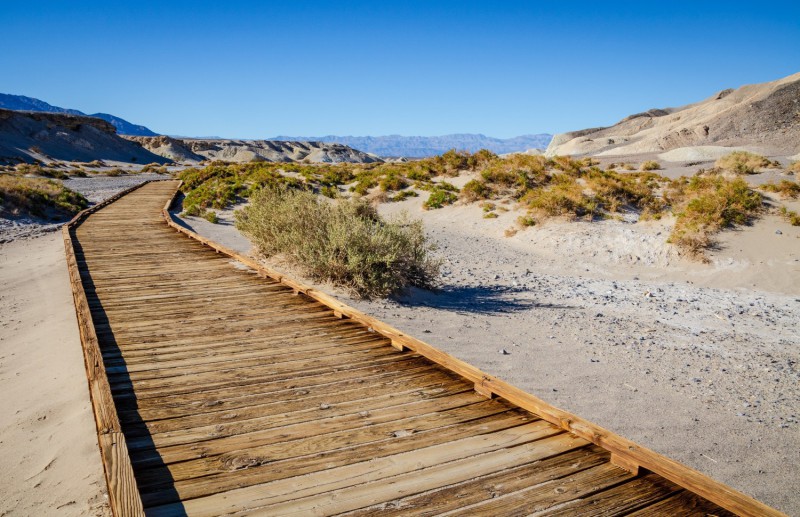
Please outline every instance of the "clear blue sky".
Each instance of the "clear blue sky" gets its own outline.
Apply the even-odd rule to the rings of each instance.
[[[109,112],[162,133],[253,138],[283,135],[435,135],[459,132],[477,132],[500,137],[543,132],[557,132],[610,124],[635,111],[695,102],[723,88],[773,80],[800,71],[800,2],[738,1],[535,2],[495,1],[322,2],[285,0],[280,2],[214,1],[0,1],[0,92],[26,95],[85,112]]]

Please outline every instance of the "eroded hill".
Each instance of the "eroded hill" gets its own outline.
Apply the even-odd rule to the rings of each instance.
[[[547,150],[547,155],[625,155],[668,151],[681,147],[715,145],[720,146],[755,146],[770,154],[788,155],[800,152],[800,72],[779,80],[724,90],[701,102],[677,108],[654,109],[629,116],[611,127],[593,128],[555,135]]]

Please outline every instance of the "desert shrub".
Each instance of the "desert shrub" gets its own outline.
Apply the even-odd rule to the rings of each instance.
[[[554,156],[550,162],[553,168],[560,170],[568,175],[579,176],[581,173],[584,162],[580,160],[573,159],[568,156]]]
[[[140,173],[158,172],[160,168],[160,164],[156,162],[152,162],[152,163],[146,165],[141,168]]]
[[[394,196],[388,199],[388,201],[393,202],[398,202],[413,197],[417,197],[420,195],[414,190],[404,190],[399,192]]]
[[[779,210],[779,215],[783,218],[790,224],[793,226],[800,226],[800,215],[795,211],[790,211],[786,206],[782,206]]]
[[[763,203],[761,195],[750,188],[742,178],[728,179],[718,175],[701,175],[690,178],[681,178],[673,183],[671,191],[668,195],[677,218],[675,226],[670,236],[669,241],[693,253],[701,254],[703,250],[713,245],[712,235],[722,229],[748,223],[762,211]]]
[[[764,156],[744,151],[735,151],[718,159],[714,164],[718,168],[739,174],[755,174],[758,169],[771,166],[772,162]]]
[[[73,169],[68,171],[69,175],[73,177],[83,178],[88,177],[88,175],[86,171],[80,168],[76,168],[78,169]]]
[[[127,173],[123,170],[119,168],[116,168],[108,170],[103,174],[110,176],[114,177],[126,174]]]
[[[95,168],[107,166],[106,165],[102,160],[93,160],[93,161],[86,164],[87,167]]]
[[[521,200],[525,204],[533,211],[548,216],[558,216],[567,215],[577,217],[587,216],[591,217],[599,213],[599,207],[594,199],[584,195],[582,186],[572,177],[565,174],[554,174],[551,178],[552,186],[529,190]]]
[[[487,219],[491,219],[499,217],[497,216],[499,215],[495,212],[492,211],[484,213],[483,218]]]
[[[49,218],[54,220],[75,214],[88,206],[88,202],[84,196],[65,187],[60,183],[49,179],[20,177],[21,176],[0,175],[0,214],[9,215],[29,215]]]
[[[344,185],[352,181],[355,177],[351,170],[343,166],[333,167],[325,169],[322,173],[322,177],[320,181],[323,185],[336,186]]]
[[[530,215],[524,215],[517,218],[517,222],[520,226],[525,227],[535,226],[537,223],[536,219]],[[509,236],[508,234],[505,236]]]
[[[339,193],[338,188],[334,186],[325,185],[320,188],[320,194],[328,198],[334,199],[339,197]]]
[[[460,197],[467,202],[471,202],[487,198],[491,191],[485,181],[477,180],[471,180],[463,186],[460,193]]]
[[[214,224],[218,224],[219,222],[219,218],[216,212],[209,210],[208,210],[201,216],[205,219],[210,222]]]
[[[618,212],[622,207],[629,206],[639,210],[647,216],[661,212],[665,207],[664,200],[655,194],[660,183],[668,181],[662,177],[652,173],[619,174],[612,171],[602,171],[596,169],[589,172],[586,176],[586,184],[593,192],[596,197],[596,202],[604,209],[611,212]]]
[[[643,171],[648,171],[659,170],[661,169],[661,165],[657,161],[653,160],[649,160],[644,162],[640,165],[640,169]]]
[[[432,209],[439,209],[446,205],[449,205],[453,203],[457,200],[457,196],[453,191],[453,190],[446,187],[441,184],[437,184],[430,189],[430,196],[423,204],[423,208],[427,210]],[[444,182],[444,185],[448,185],[453,186]]]
[[[764,184],[761,188],[766,191],[776,193],[782,197],[795,199],[800,197],[800,184],[787,180],[781,180],[779,184],[771,183]]]
[[[380,180],[380,187],[382,191],[387,192],[402,190],[408,186],[408,183],[404,177],[397,171],[390,171]]]
[[[253,194],[249,205],[236,213],[236,226],[252,238],[260,253],[267,257],[281,254],[314,280],[327,281],[346,288],[363,297],[386,296],[411,286],[432,287],[438,279],[439,263],[430,257],[431,247],[427,242],[421,222],[402,219],[387,221],[382,219],[371,205],[361,200],[340,201],[335,203],[325,202],[308,192],[278,188],[265,188]]]

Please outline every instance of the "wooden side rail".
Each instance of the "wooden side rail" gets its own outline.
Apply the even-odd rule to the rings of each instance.
[[[88,216],[129,193],[154,180],[150,180],[123,191],[79,213],[70,221],[62,227],[62,234],[65,246],[66,259],[73,296],[87,376],[90,397],[96,424],[97,434],[112,513],[118,517],[141,517],[145,515],[141,498],[135,479],[125,438],[123,434],[108,380],[90,309],[83,286],[73,244],[73,234],[75,229]]]
[[[556,407],[516,387],[483,372],[476,367],[454,357],[379,320],[365,314],[318,290],[314,289],[278,272],[265,267],[255,260],[219,244],[177,224],[169,211],[180,189],[180,185],[162,210],[163,219],[169,226],[195,240],[246,265],[261,274],[329,307],[337,317],[346,317],[358,322],[391,340],[392,346],[402,350],[407,349],[423,356],[474,383],[477,391],[487,397],[500,397],[579,437],[583,438],[611,452],[613,463],[635,473],[641,468],[655,473],[736,514],[746,516],[786,516],[780,512],[703,474],[577,416]]]

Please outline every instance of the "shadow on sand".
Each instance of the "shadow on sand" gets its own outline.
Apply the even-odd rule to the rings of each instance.
[[[511,313],[524,311],[536,308],[565,309],[574,309],[578,307],[555,304],[542,304],[530,298],[530,290],[520,287],[498,286],[445,286],[435,291],[430,291],[413,288],[406,294],[395,299],[399,304],[409,307],[429,307],[438,309],[471,313],[492,314]]]

